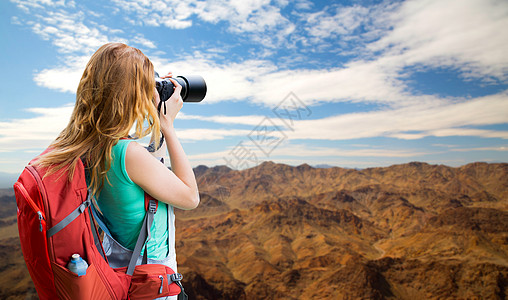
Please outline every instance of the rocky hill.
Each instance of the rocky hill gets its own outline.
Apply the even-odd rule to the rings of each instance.
[[[191,299],[502,299],[508,298],[508,164],[476,163],[457,168],[421,163],[415,163],[360,170],[337,168],[315,168],[305,165],[296,167],[266,162],[256,167],[241,171],[232,170],[224,166],[211,168],[201,166],[194,169],[200,186],[201,204],[197,209],[190,211],[177,211],[177,252],[180,272],[185,275],[184,284]],[[32,295],[33,291],[16,242],[15,207],[12,196],[2,195],[0,209],[0,298],[24,299]]]
[[[187,283],[195,292],[196,299],[469,299],[505,299],[508,287],[508,164],[473,163],[459,168],[416,163],[361,170],[337,168],[313,168],[307,165],[295,167],[267,162],[251,169],[236,172],[225,167],[199,167],[195,170],[199,182],[202,202],[195,211],[178,211],[178,253],[180,269],[189,277]]]

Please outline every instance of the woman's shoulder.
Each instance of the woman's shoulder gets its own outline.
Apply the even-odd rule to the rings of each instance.
[[[121,140],[122,144],[120,144],[121,147],[125,149],[126,155],[127,157],[132,156],[137,157],[141,156],[150,155],[149,154],[145,147],[140,144],[134,140]]]
[[[145,169],[144,167],[148,167],[149,163],[153,158],[150,154],[146,148],[137,142],[132,140],[125,145],[125,160],[128,172],[129,173],[135,172]]]

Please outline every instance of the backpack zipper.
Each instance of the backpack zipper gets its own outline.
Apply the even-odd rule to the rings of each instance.
[[[161,285],[159,290],[159,294],[162,294],[163,290],[164,278],[162,275],[160,275],[158,276],[161,281]]]
[[[39,228],[41,233],[42,232],[44,227],[46,227],[46,222],[42,212],[38,206],[37,206],[24,187],[21,183],[17,182],[16,182],[14,186],[18,191],[22,193],[25,198],[33,210],[38,216],[38,217],[40,225]]]
[[[39,230],[40,228],[40,232],[44,231],[43,230],[43,224],[42,224],[45,220],[43,216],[41,211],[37,211],[38,216],[40,225]]]
[[[153,279],[158,277],[160,279],[161,283],[159,290],[159,294],[161,294],[163,293],[164,283],[164,276],[162,275],[149,275],[144,279],[139,278],[133,279],[132,278],[132,282],[143,282],[147,280],[145,279]]]

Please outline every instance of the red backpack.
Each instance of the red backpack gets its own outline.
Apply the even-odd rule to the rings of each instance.
[[[103,250],[91,208],[91,196],[87,188],[83,163],[78,161],[72,182],[67,179],[68,170],[62,170],[47,176],[46,170],[34,164],[35,158],[24,170],[14,185],[17,208],[17,219],[22,252],[31,277],[41,300],[48,299],[148,299],[176,295],[185,296],[181,282],[182,276],[165,265],[157,264],[144,264],[136,266],[136,262],[146,241],[157,206],[155,200],[150,201],[138,240],[128,267],[115,269],[110,267]],[[79,254],[89,265],[85,275],[78,276],[66,268],[73,254]]]

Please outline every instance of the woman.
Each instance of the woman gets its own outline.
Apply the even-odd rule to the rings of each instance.
[[[164,77],[172,81],[175,86],[174,94],[166,101],[166,110],[158,114],[156,107],[160,101],[159,96],[155,88],[154,69],[149,59],[139,50],[120,43],[105,44],[93,54],[85,69],[77,90],[76,103],[69,123],[51,146],[52,150],[40,158],[38,164],[49,167],[55,172],[63,166],[71,164],[71,171],[80,157],[88,168],[88,185],[96,197],[97,203],[105,218],[105,222],[114,240],[106,238],[105,242],[110,252],[124,249],[133,250],[145,214],[144,191],[160,201],[151,231],[152,236],[147,245],[149,263],[163,263],[176,270],[173,207],[184,209],[194,209],[199,203],[198,189],[193,171],[180,143],[177,138],[173,124],[176,116],[183,104],[180,94],[181,86],[168,75]],[[164,135],[171,162],[172,172],[134,140],[128,139],[129,132],[135,126],[136,136],[142,137],[152,133],[155,141],[160,141],[160,131]]]

